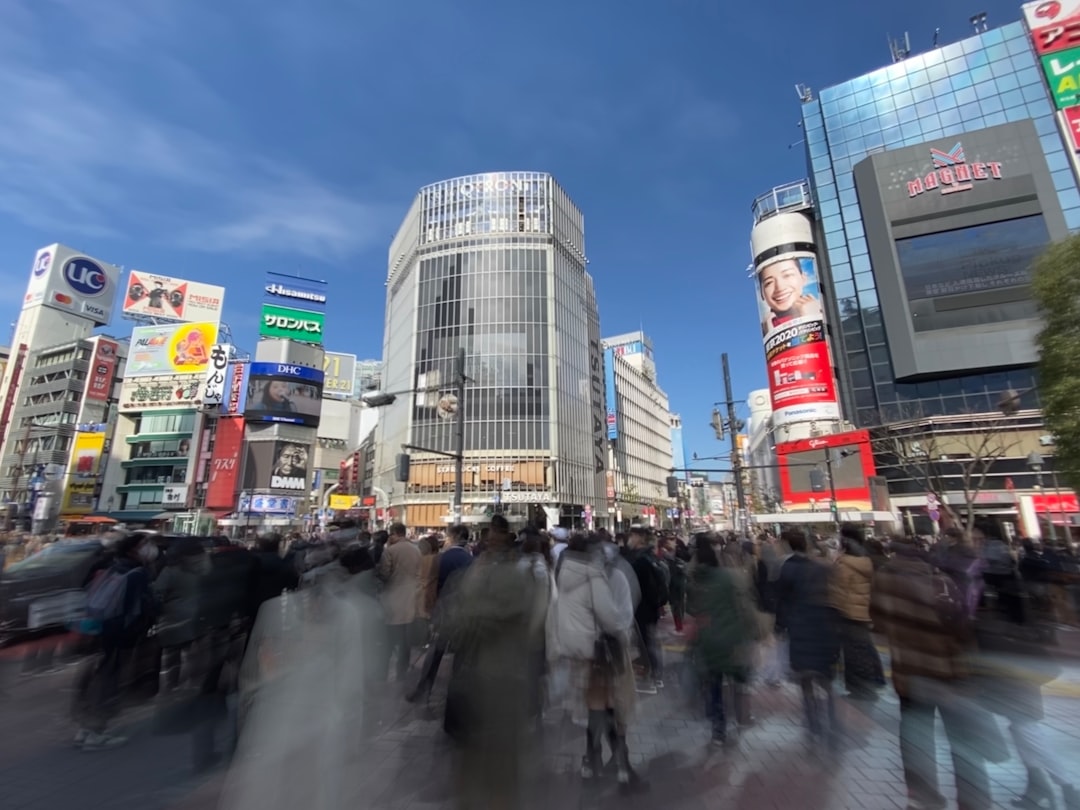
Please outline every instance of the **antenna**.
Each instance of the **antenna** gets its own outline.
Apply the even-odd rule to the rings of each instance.
[[[940,32],[940,28],[936,28],[933,35],[932,46],[933,48],[937,48],[938,46]]]
[[[797,83],[795,86],[796,91],[799,98],[804,104],[814,100],[813,92],[811,88],[805,84]]]
[[[893,39],[890,34],[887,34],[887,39],[893,63],[897,63],[904,60],[911,52],[909,33],[906,31],[902,39]]]
[[[987,20],[987,12],[980,12],[973,15],[969,18],[969,22],[973,25],[975,33],[980,33],[988,31]]]

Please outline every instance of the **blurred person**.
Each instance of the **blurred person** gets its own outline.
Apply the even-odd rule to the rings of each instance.
[[[777,612],[776,595],[777,584],[783,564],[790,555],[790,549],[778,539],[768,535],[763,535],[764,541],[760,547],[756,575],[756,584],[760,609],[769,616],[770,632],[765,635],[762,644],[762,660],[760,674],[762,681],[773,688],[779,687],[786,676],[788,668],[788,646],[786,637],[776,632],[776,616]]]
[[[559,559],[567,547],[570,534],[569,530],[561,526],[557,526],[550,529],[549,534],[552,541],[551,555],[553,562],[553,566],[557,566]]]
[[[960,593],[947,575],[933,567],[914,539],[896,535],[891,542],[894,557],[876,573],[871,604],[872,620],[888,639],[894,688],[900,700],[900,748],[910,808],[945,808],[948,802],[940,792],[935,754],[934,713],[941,713],[952,754],[960,809],[987,810],[992,806],[989,781],[985,768],[986,750],[1004,745],[994,724],[983,722],[983,712],[972,704],[959,689],[970,675],[967,659],[972,639]]]
[[[865,700],[877,700],[877,690],[885,686],[883,666],[871,635],[870,607],[874,572],[873,564],[862,545],[862,533],[858,526],[843,525],[840,540],[842,552],[832,566],[829,587],[829,604],[839,613],[840,621],[839,627],[842,649],[844,683],[850,698]]]
[[[591,541],[584,533],[574,533],[570,538],[556,581],[556,596],[549,614],[548,635],[548,658],[566,661],[570,668],[572,700],[583,703],[587,713],[586,748],[581,767],[582,779],[590,780],[600,775],[603,763],[603,740],[608,738],[618,783],[625,787],[644,787],[644,783],[630,765],[627,735],[636,702],[634,678],[630,650],[630,637],[635,621],[633,589],[629,578],[637,579],[633,571],[624,572],[618,547],[613,544]]]
[[[384,530],[379,530],[374,533],[372,537],[372,558],[378,568],[382,555],[389,540],[389,533]]]
[[[396,660],[395,666],[396,680],[402,683],[410,665],[412,625],[415,619],[421,572],[421,554],[417,546],[407,539],[405,525],[395,522],[389,528],[387,543],[377,566],[377,574],[384,585],[381,597],[387,629],[388,644],[387,673],[388,678],[392,661]]]
[[[209,572],[210,562],[201,542],[196,538],[184,538],[173,545],[170,561],[152,585],[160,610],[156,631],[158,642],[162,648],[162,669],[163,685],[166,690],[176,689],[180,684],[185,661],[193,644],[200,638],[203,628],[199,625],[200,606],[199,597],[201,577]]]
[[[932,563],[950,577],[962,595],[968,620],[974,620],[982,598],[984,589],[983,574],[985,563],[978,553],[974,545],[961,529],[950,527],[945,530],[941,539],[934,547],[931,556]]]
[[[1008,543],[1001,538],[997,524],[989,519],[977,519],[971,531],[971,538],[975,548],[979,552],[983,562],[983,579],[988,590],[994,598],[997,610],[1005,614],[1008,619],[1014,623],[1023,623],[1023,591],[1016,558]]]
[[[696,634],[692,643],[693,659],[706,690],[708,710],[712,723],[712,741],[716,744],[727,743],[727,721],[724,704],[724,681],[732,682],[736,717],[740,715],[740,703],[745,696],[740,688],[748,679],[748,646],[753,636],[751,609],[735,580],[735,567],[722,567],[710,534],[703,533],[695,536],[695,564],[690,577],[688,599],[689,612],[695,619]]]
[[[688,582],[687,567],[689,560],[689,553],[684,543],[681,550],[677,539],[668,536],[662,541],[661,550],[662,561],[669,569],[669,598],[676,635],[682,635],[686,611]]]
[[[534,577],[521,564],[505,517],[494,514],[486,539],[486,550],[461,575],[455,586],[444,623],[454,659],[447,705],[446,730],[460,745],[457,771],[460,808],[506,810],[521,806],[523,772],[528,759],[525,755],[527,720],[529,712],[530,650],[534,648],[536,585]]]
[[[295,565],[292,565],[281,556],[282,537],[278,534],[272,533],[258,537],[253,555],[256,562],[255,583],[253,589],[253,603],[251,611],[252,616],[256,615],[260,605],[270,599],[281,595],[284,591],[296,589],[299,585],[299,576]]]
[[[118,746],[126,742],[127,738],[106,732],[108,724],[118,712],[122,688],[122,671],[134,661],[137,648],[156,619],[157,607],[147,570],[157,559],[159,552],[151,537],[142,531],[117,537],[113,545],[113,560],[107,569],[100,571],[88,587],[87,599],[88,615],[96,625],[99,652],[84,662],[76,676],[72,713],[79,727],[74,740],[75,745],[85,751],[94,751]],[[153,673],[158,678],[159,665]]]
[[[538,730],[542,730],[542,716],[544,704],[544,685],[546,673],[546,658],[544,629],[548,609],[554,590],[553,572],[545,538],[535,529],[521,532],[520,564],[533,580],[534,588],[534,607],[529,630],[529,637],[531,641],[530,658],[529,707],[530,720],[534,722]]]
[[[646,694],[656,694],[658,689],[663,687],[663,665],[662,652],[657,634],[657,627],[663,607],[669,600],[667,582],[655,554],[651,531],[647,527],[634,526],[629,532],[625,555],[636,576],[641,595],[635,614],[636,627],[645,653],[646,670],[643,683],[639,685],[639,691]]]
[[[801,688],[808,731],[813,738],[824,738],[833,746],[838,742],[838,731],[832,682],[839,653],[836,612],[828,605],[829,585],[829,569],[825,563],[807,556],[808,548],[807,536],[801,530],[791,529],[782,533],[782,538],[793,553],[783,564],[776,585],[777,610],[776,627],[788,637],[790,667]],[[824,693],[824,707],[817,693]]]
[[[429,626],[437,593],[439,541],[438,535],[430,534],[418,541],[417,547],[421,554],[416,611],[417,620]]]

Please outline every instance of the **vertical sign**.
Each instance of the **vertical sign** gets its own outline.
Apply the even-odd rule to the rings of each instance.
[[[1064,128],[1067,132],[1068,138],[1067,142],[1071,147],[1074,152],[1080,152],[1080,106],[1075,106],[1063,110],[1061,114],[1064,120]]]
[[[118,360],[118,343],[99,337],[93,357],[85,394],[85,399],[101,402],[108,402],[112,391],[112,385]]]
[[[617,354],[615,349],[609,347],[605,351],[604,363],[605,367],[605,388],[607,435],[609,440],[616,440],[618,436],[617,407],[615,369],[615,365]]]
[[[236,495],[241,463],[240,459],[244,435],[244,419],[240,418],[218,419],[216,439],[211,459],[205,504],[208,509],[233,509],[236,502]]]
[[[228,392],[228,399],[223,402],[224,406],[222,415],[235,416],[243,414],[246,407],[249,363],[244,362],[234,362],[229,365],[227,372]]]
[[[228,344],[215,344],[212,348],[206,374],[203,383],[202,403],[203,407],[215,407],[221,405],[225,394],[227,368],[232,350],[232,346]]]

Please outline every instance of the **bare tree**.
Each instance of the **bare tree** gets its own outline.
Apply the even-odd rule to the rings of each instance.
[[[944,417],[918,417],[890,423],[871,431],[877,464],[884,470],[892,469],[907,477],[929,494],[935,495],[946,523],[970,531],[974,521],[979,493],[985,489],[999,461],[1008,457],[1022,444],[1014,421],[991,413],[981,413]],[[962,503],[949,502],[946,495],[956,493],[962,495]]]

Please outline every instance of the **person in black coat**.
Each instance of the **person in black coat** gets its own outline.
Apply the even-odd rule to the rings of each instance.
[[[808,729],[815,738],[829,734],[830,742],[836,741],[835,709],[832,682],[840,648],[836,613],[828,604],[829,569],[826,565],[807,556],[808,539],[801,530],[788,530],[781,535],[792,551],[792,555],[782,566],[775,590],[777,631],[787,634],[789,642],[790,666],[802,689]],[[825,693],[824,707],[817,694],[819,689]]]

